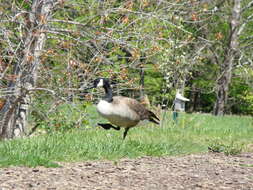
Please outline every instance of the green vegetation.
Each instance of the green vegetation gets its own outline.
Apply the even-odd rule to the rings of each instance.
[[[72,129],[65,132],[52,132],[48,134],[21,139],[17,139],[0,142],[0,165],[4,167],[12,165],[23,165],[33,167],[40,165],[48,167],[55,167],[59,166],[56,162],[62,161],[65,162],[89,160],[102,160],[104,159],[115,160],[126,157],[133,158],[144,156],[157,156],[180,155],[195,153],[201,153],[210,151],[217,152],[223,152],[228,155],[240,153],[242,151],[248,151],[247,145],[252,144],[253,128],[253,118],[249,117],[230,116],[220,117],[215,117],[210,115],[200,114],[180,114],[178,124],[173,123],[170,112],[164,112],[161,117],[165,118],[160,127],[145,124],[142,126],[130,130],[129,135],[124,142],[122,139],[122,129],[120,132],[112,130],[107,131],[95,126],[87,128]]]

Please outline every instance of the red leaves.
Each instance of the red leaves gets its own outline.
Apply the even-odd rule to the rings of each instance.
[[[200,20],[199,19],[198,14],[194,12],[191,14],[191,20],[196,21]]]
[[[132,55],[132,59],[135,60],[140,58],[140,51],[138,49],[134,49],[130,51],[131,55]]]
[[[2,109],[5,104],[6,100],[4,99],[0,99],[0,111]]]
[[[128,16],[124,16],[121,20],[121,22],[125,24],[129,22],[129,17]]]
[[[217,40],[221,40],[223,38],[223,34],[221,32],[217,32],[215,35],[215,39]]]
[[[129,9],[127,10],[131,10],[133,7],[133,3],[134,5],[133,1],[130,0],[128,1],[124,4],[124,8]]]

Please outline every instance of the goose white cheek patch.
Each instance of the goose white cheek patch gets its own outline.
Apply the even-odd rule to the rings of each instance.
[[[99,84],[98,82],[97,87],[103,87],[103,79],[100,79]]]

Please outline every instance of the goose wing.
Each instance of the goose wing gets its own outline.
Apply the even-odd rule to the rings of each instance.
[[[116,96],[114,97],[113,98],[113,102],[115,99],[115,103],[124,104],[132,111],[136,113],[140,118],[140,120],[144,120],[146,119],[157,124],[159,123],[153,119],[155,119],[159,121],[159,119],[154,113],[149,110],[143,105],[136,100],[131,98],[120,96]]]

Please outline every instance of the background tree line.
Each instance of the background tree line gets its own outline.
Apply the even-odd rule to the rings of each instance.
[[[93,79],[99,76],[108,77],[119,83],[114,88],[117,93],[133,96],[137,98],[146,94],[153,105],[163,105],[168,108],[173,104],[175,89],[181,89],[191,100],[187,110],[192,111],[211,112],[216,115],[231,114],[253,114],[252,68],[253,16],[253,0],[179,0],[175,1],[133,0],[126,1],[112,0],[99,1],[91,0],[17,0],[11,1],[1,0],[0,22],[1,48],[0,66],[1,74],[0,88],[1,103],[0,108],[1,134],[2,138],[10,138],[28,133],[27,129],[34,128],[38,124],[59,126],[65,123],[70,127],[84,124],[87,120],[86,108],[88,104],[96,99],[97,93],[88,93],[81,90]],[[76,110],[79,114],[75,120],[70,122],[67,117],[69,113],[57,112],[61,106],[67,106],[66,110]]]

